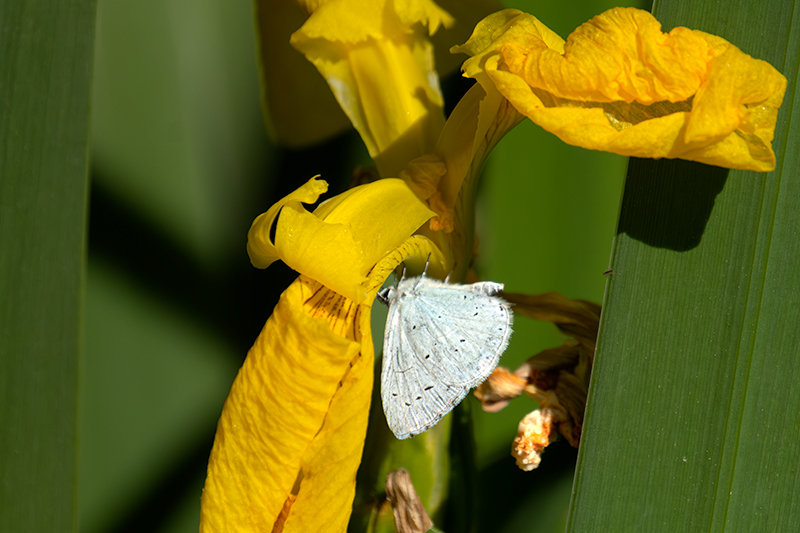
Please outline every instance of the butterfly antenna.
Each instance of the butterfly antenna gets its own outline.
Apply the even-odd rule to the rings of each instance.
[[[431,253],[429,253],[427,257],[425,266],[423,271],[423,275],[424,277],[427,273],[427,269],[429,265],[431,256]]]

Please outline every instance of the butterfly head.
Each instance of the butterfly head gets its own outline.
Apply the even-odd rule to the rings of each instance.
[[[392,293],[397,291],[396,290],[395,286],[391,286],[383,289],[378,292],[376,296],[383,304],[388,306],[390,301],[392,298]]]
[[[395,285],[388,287],[384,288],[377,293],[376,297],[385,305],[389,306],[391,301],[395,296],[397,292],[397,287],[401,281],[405,279],[406,268],[404,263],[400,279],[396,279]],[[427,262],[426,264],[426,270],[427,268]]]

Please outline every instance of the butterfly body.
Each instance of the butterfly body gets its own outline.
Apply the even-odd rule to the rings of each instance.
[[[491,282],[481,282],[468,285],[456,284],[423,276],[403,280],[396,286],[382,290],[378,297],[390,307],[386,325],[381,383],[382,401],[388,424],[396,436],[401,439],[419,434],[433,426],[465,397],[469,390],[482,382],[491,374],[508,344],[513,316],[508,303],[495,295],[503,289],[503,285]]]

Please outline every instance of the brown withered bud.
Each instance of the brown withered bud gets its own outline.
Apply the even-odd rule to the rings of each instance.
[[[600,306],[591,302],[566,298],[556,293],[533,295],[502,293],[503,298],[512,303],[516,314],[539,320],[552,322],[563,333],[571,337],[561,346],[547,349],[530,358],[512,373],[499,366],[484,384],[476,389],[475,394],[486,412],[497,412],[523,392],[538,402],[539,408],[526,416],[520,423],[517,436],[512,447],[512,453],[519,467],[528,472],[538,466],[545,447],[555,439],[554,431],[558,431],[574,448],[579,446],[600,315]]]
[[[522,394],[528,382],[526,373],[522,372],[520,376],[517,371],[513,374],[503,367],[497,367],[486,381],[479,385],[474,392],[475,397],[480,401],[484,411],[489,412],[496,412],[504,408],[510,400]]]
[[[563,333],[573,338],[593,352],[598,330],[601,306],[595,303],[583,300],[573,300],[554,292],[537,295],[528,295],[504,292],[500,295],[510,303],[514,304],[514,312],[535,320],[551,322]]]
[[[387,498],[392,505],[395,524],[398,533],[424,533],[432,528],[433,524],[419,498],[411,481],[409,472],[402,467],[389,473],[386,480],[385,487]]]

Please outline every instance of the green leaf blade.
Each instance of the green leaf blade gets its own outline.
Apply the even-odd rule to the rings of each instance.
[[[0,403],[0,426],[3,432],[0,441],[0,531],[76,531],[75,472],[77,389],[80,317],[85,239],[89,99],[93,46],[95,1],[85,0],[55,5],[41,1],[4,3],[0,9],[0,35],[4,35],[0,58],[0,226]]]
[[[604,528],[656,531],[790,530],[800,522],[800,505],[797,498],[800,425],[800,371],[795,370],[800,347],[800,268],[797,263],[800,237],[800,165],[795,152],[800,143],[800,120],[796,115],[800,21],[787,16],[789,3],[659,4],[655,14],[665,27],[685,26],[719,34],[752,55],[770,61],[789,78],[789,89],[780,113],[775,144],[779,168],[768,174],[733,171],[678,161],[630,161],[601,328],[568,531]]]

